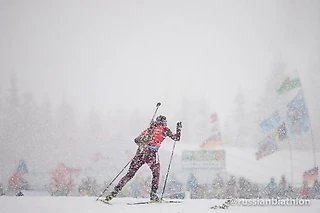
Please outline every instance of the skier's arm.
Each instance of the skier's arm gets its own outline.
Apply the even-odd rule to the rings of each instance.
[[[137,144],[141,144],[142,143],[145,136],[147,132],[147,129],[142,132],[141,133],[141,134],[134,139],[134,142]]]
[[[166,128],[166,133],[165,131],[166,136],[170,137],[172,140],[176,141],[180,141],[181,133],[182,123],[180,122],[177,123],[176,133],[174,135],[172,132],[169,128]]]

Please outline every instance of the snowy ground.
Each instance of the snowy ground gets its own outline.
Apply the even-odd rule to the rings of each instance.
[[[146,199],[121,198],[117,198],[112,201],[112,205],[108,205],[101,202],[96,202],[94,197],[54,197],[34,196],[14,197],[2,196],[0,199],[0,212],[3,213],[102,213],[106,212],[115,213],[172,213],[195,213],[193,212],[201,213],[219,211],[229,211],[237,213],[266,213],[270,212],[275,213],[298,213],[302,212],[315,213],[320,213],[320,200],[311,200],[311,206],[235,206],[231,206],[228,210],[218,209],[219,210],[210,209],[211,206],[215,205],[219,205],[224,202],[221,200],[183,200],[183,203],[177,204],[154,204],[142,205],[128,206],[126,202],[141,201]]]

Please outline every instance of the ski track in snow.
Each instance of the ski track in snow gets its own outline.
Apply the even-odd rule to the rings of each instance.
[[[16,197],[2,196],[0,199],[0,213],[107,213],[164,213],[203,213],[219,211],[218,212],[230,211],[236,213],[266,213],[270,212],[275,213],[302,213],[300,212],[316,213],[320,213],[320,200],[312,200],[310,206],[230,206],[228,210],[222,209],[210,209],[211,206],[220,205],[225,201],[216,199],[210,200],[205,199],[197,200],[183,200],[183,203],[177,204],[168,204],[164,203],[160,204],[152,204],[128,206],[127,203],[130,202],[144,201],[148,200],[147,198],[143,199],[127,198],[116,198],[111,201],[112,205],[105,204],[101,202],[97,201],[95,197],[40,197],[32,196]]]

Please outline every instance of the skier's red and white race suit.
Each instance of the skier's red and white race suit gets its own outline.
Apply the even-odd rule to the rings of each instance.
[[[128,171],[126,174],[119,182],[115,187],[115,191],[120,191],[128,181],[132,179],[137,171],[139,170],[142,165],[147,164],[152,172],[152,180],[151,185],[152,183],[151,189],[157,191],[159,183],[160,171],[160,165],[158,153],[158,149],[160,148],[161,144],[166,137],[170,137],[173,141],[179,141],[181,134],[181,129],[177,129],[174,135],[171,130],[166,126],[161,124],[154,127],[152,133],[150,141],[146,145],[144,149],[139,149],[132,160]],[[143,134],[147,134],[148,128],[141,133]]]

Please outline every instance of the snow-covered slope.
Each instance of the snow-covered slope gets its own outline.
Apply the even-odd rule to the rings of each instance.
[[[223,210],[216,210],[210,209],[211,206],[216,205],[220,205],[224,202],[221,200],[184,200],[183,203],[177,204],[154,204],[142,205],[128,206],[127,202],[137,201],[142,199],[122,198],[117,198],[112,201],[113,205],[108,205],[98,201],[96,202],[94,197],[40,197],[36,196],[10,197],[2,196],[0,199],[0,212],[3,213],[103,213],[107,212],[114,213],[172,213],[189,213],[200,212],[202,213],[218,211],[225,211]],[[281,213],[285,212],[296,213],[304,212],[313,213],[320,213],[320,200],[312,200],[310,206],[254,206],[231,206],[227,211],[231,211],[235,213],[267,213],[271,211],[274,213]]]

